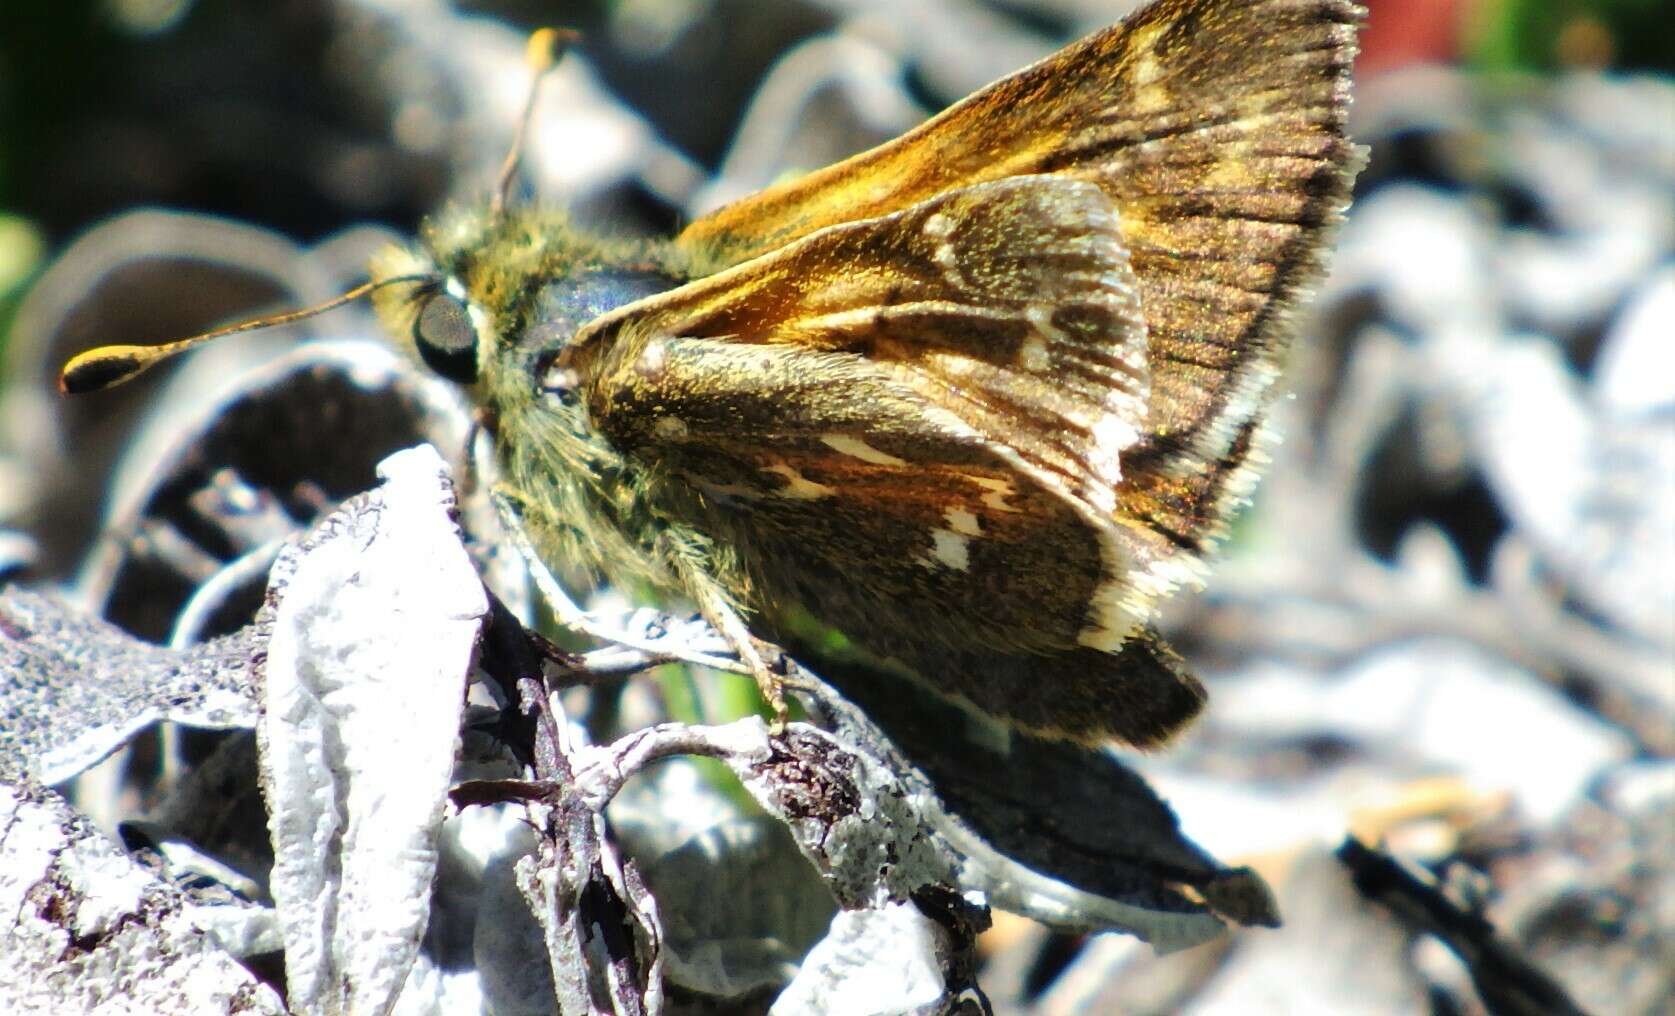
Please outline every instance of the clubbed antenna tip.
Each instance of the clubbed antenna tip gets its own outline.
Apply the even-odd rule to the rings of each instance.
[[[75,395],[107,389],[132,379],[159,362],[218,338],[243,332],[295,322],[335,309],[387,285],[398,284],[433,284],[436,280],[432,275],[407,275],[370,281],[315,306],[256,318],[186,338],[158,345],[112,345],[99,347],[74,356],[61,370],[58,380],[59,391],[66,395]]]
[[[526,62],[531,74],[531,80],[525,103],[512,144],[503,163],[493,197],[492,210],[497,217],[504,212],[521,159],[526,137],[536,104],[539,86],[545,75],[555,68],[569,48],[581,38],[580,33],[569,29],[549,28],[540,29],[531,34],[526,49]]]

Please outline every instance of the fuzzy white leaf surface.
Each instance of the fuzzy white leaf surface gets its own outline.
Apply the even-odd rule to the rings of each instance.
[[[453,769],[466,681],[487,602],[452,517],[453,496],[440,456],[427,445],[392,455],[379,466],[383,487],[344,506],[276,565],[269,594],[277,600],[263,692],[262,763],[275,856],[272,888],[285,938],[290,1005],[299,1013],[388,1012],[413,965],[428,919],[439,832]]]

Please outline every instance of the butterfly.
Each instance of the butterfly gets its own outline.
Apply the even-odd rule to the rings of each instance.
[[[1263,413],[1279,378],[1297,311],[1321,270],[1361,156],[1345,132],[1360,7],[1342,0],[1157,0],[1126,19],[970,96],[895,141],[720,208],[666,241],[625,241],[588,234],[555,208],[495,201],[434,216],[415,244],[382,253],[367,287],[391,336],[436,372],[466,387],[494,435],[504,479],[544,560],[584,569],[617,586],[687,596],[733,645],[776,707],[783,708],[766,641],[806,658],[836,655],[926,686],[1020,730],[1088,743],[1158,746],[1202,709],[1205,691],[1153,627],[1160,600],[1196,582],[1263,463]],[[113,384],[199,337],[162,347],[108,347],[76,358],[60,380],[67,391]]]

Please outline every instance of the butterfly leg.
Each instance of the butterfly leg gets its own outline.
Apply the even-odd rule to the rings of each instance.
[[[541,558],[525,526],[521,510],[527,506],[524,498],[514,489],[498,484],[491,493],[491,499],[506,530],[508,539],[519,554],[541,594],[561,626],[597,639],[640,651],[650,658],[675,660],[722,671],[756,674],[747,664],[650,640],[600,624],[573,601]]]
[[[683,539],[666,531],[659,540],[659,549],[666,560],[672,562],[683,585],[698,607],[705,620],[725,639],[747,669],[772,712],[770,731],[775,734],[783,733],[788,716],[782,677],[764,655],[763,648],[769,648],[751,635],[738,611],[704,565],[701,538]],[[778,650],[771,650],[773,655],[778,656]]]

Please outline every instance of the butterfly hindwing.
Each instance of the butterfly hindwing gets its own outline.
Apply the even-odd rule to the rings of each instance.
[[[995,717],[1036,733],[1096,743],[1116,738],[1142,747],[1159,744],[1200,710],[1203,690],[1147,627],[1128,627],[1108,650],[1089,646],[1090,606],[1113,580],[1104,548],[1111,535],[1036,471],[858,357],[791,346],[670,338],[658,343],[654,376],[603,383],[592,394],[601,426],[667,483],[663,498],[683,521],[727,548],[728,587],[747,590],[755,630],[801,652],[829,646],[834,632],[868,669],[902,671]]]

